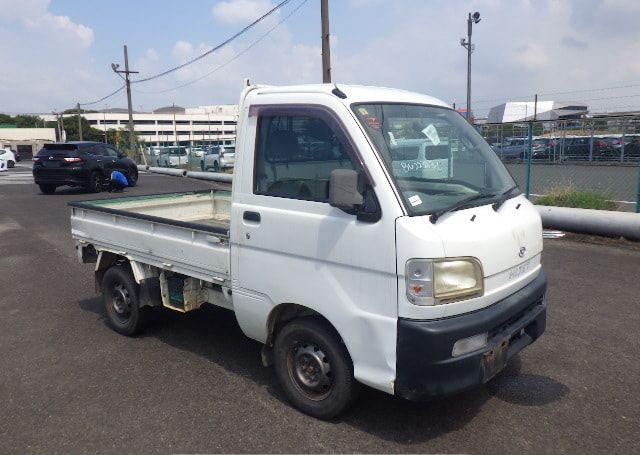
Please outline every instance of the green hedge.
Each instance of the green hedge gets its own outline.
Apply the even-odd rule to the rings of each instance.
[[[535,204],[542,205],[579,208],[602,210],[617,210],[617,204],[609,199],[608,195],[596,191],[580,190],[573,187],[561,187],[551,190],[547,195],[536,197]]]

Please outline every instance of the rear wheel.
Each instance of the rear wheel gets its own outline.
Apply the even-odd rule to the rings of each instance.
[[[149,320],[151,307],[139,307],[139,287],[127,267],[123,266],[113,266],[107,270],[103,278],[102,288],[103,292],[103,297],[108,320],[112,328],[118,333],[129,336],[135,335],[145,328]]]
[[[7,167],[10,168],[14,168],[15,164],[15,162],[11,160],[9,162],[8,160]]]
[[[97,171],[92,171],[90,175],[88,185],[87,183],[86,189],[90,192],[98,193],[102,191],[103,181],[103,177],[101,173]]]
[[[219,172],[220,168],[218,161],[214,161],[214,163],[213,168],[214,172]]]
[[[288,323],[277,335],[274,347],[274,363],[277,376],[288,398],[294,406],[303,412],[320,419],[331,419],[345,410],[351,405],[357,396],[358,384],[354,379],[352,362],[346,348],[335,331],[322,320],[313,318],[302,318]]]
[[[56,185],[50,184],[39,184],[39,187],[42,193],[45,194],[49,195],[54,193],[56,189]]]
[[[201,161],[200,164],[201,171],[205,171],[206,169],[205,170],[205,165],[204,161]]]

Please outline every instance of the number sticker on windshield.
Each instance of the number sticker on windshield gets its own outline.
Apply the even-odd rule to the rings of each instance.
[[[431,141],[433,145],[439,145],[440,143],[440,139],[436,129],[434,125],[430,123],[427,127],[422,130],[422,133]]]
[[[414,207],[422,204],[422,201],[419,195],[414,195],[410,197],[409,196],[408,200],[410,204]]]

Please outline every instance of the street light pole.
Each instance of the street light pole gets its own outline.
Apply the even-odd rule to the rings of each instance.
[[[474,49],[472,42],[472,32],[473,24],[476,24],[480,22],[480,15],[478,11],[473,13],[469,13],[467,22],[468,28],[468,32],[467,39],[462,38],[460,42],[461,45],[466,48],[467,52],[467,98],[466,117],[467,121],[471,121],[471,55]]]

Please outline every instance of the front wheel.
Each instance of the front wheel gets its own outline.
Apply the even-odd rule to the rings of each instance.
[[[56,189],[56,185],[50,184],[39,184],[39,187],[42,193],[48,195],[54,194],[54,193]]]
[[[129,173],[128,184],[129,187],[135,187],[137,184],[138,179],[139,175],[137,169],[131,169]]]
[[[119,333],[124,335],[131,336],[143,330],[146,326],[149,320],[151,307],[139,307],[139,287],[135,281],[130,271],[124,266],[117,265],[108,269],[103,278],[102,286],[104,303],[109,323],[114,330]]]
[[[214,172],[218,172],[220,171],[220,167],[218,162],[216,161],[215,161],[213,166],[213,170]]]
[[[301,318],[288,323],[277,335],[274,347],[274,364],[277,377],[291,403],[302,412],[320,419],[331,419],[347,409],[357,397],[358,385],[354,377],[352,361],[344,345],[335,331],[322,320],[314,318]]]
[[[201,171],[205,172],[203,171],[207,170],[205,169],[205,165],[204,161],[201,161],[200,164]]]
[[[10,168],[14,168],[15,164],[15,162],[11,160],[9,162],[8,160],[7,167]]]

